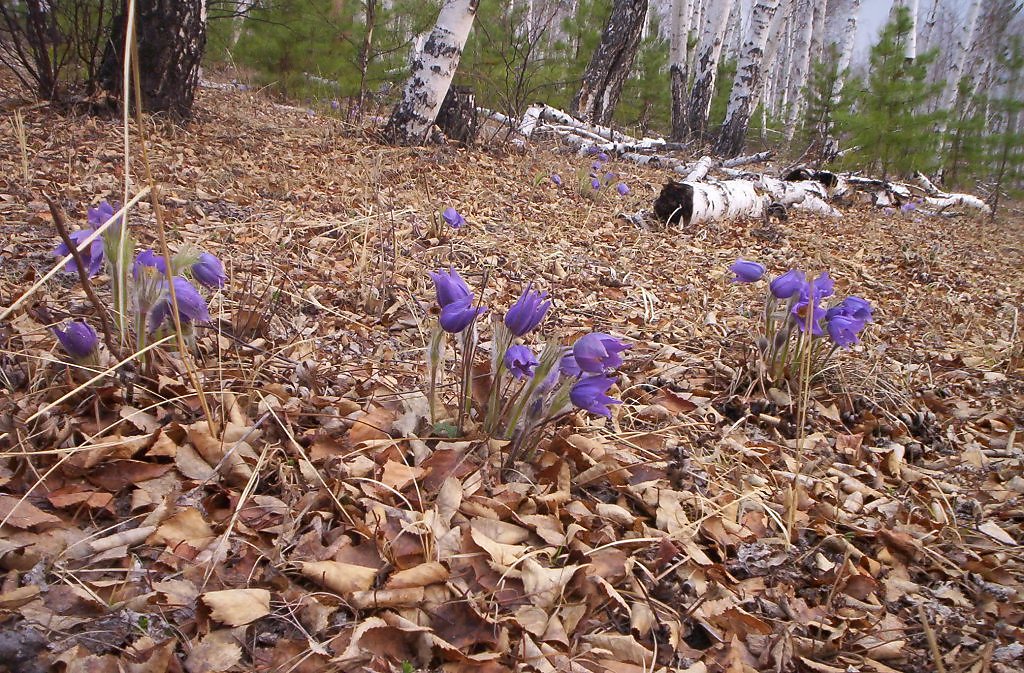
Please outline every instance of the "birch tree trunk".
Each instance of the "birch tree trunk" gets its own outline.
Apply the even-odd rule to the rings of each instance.
[[[695,76],[687,107],[687,133],[690,138],[702,140],[706,134],[711,101],[714,90],[718,64],[722,49],[723,41],[733,0],[712,1],[705,13],[695,64]]]
[[[191,119],[195,92],[198,83],[200,63],[205,49],[207,24],[207,0],[137,0],[136,5],[136,38],[140,71],[140,92],[145,111],[166,113],[178,122]],[[114,18],[99,75],[104,88],[120,95],[123,76],[123,55],[127,22],[127,3],[123,2],[119,15]]]
[[[974,47],[974,33],[981,7],[981,0],[971,0],[965,22],[956,28],[952,50],[952,59],[949,69],[945,75],[946,80],[938,105],[938,110],[953,110],[956,104],[959,91],[959,87],[967,57]],[[944,133],[946,126],[945,122],[940,122],[938,129],[940,135]]]
[[[715,148],[715,153],[723,157],[732,157],[738,155],[742,150],[751,112],[754,93],[759,87],[763,56],[768,36],[768,30],[777,11],[779,0],[756,0],[753,6],[748,31],[741,51],[724,123]]]
[[[792,141],[803,105],[803,89],[807,80],[810,63],[810,48],[814,9],[819,0],[801,0],[797,8],[795,16],[797,23],[792,53],[793,60],[787,86],[787,96],[789,103],[789,108],[787,119],[786,138],[787,142]]]
[[[778,75],[782,66],[779,56],[781,46],[784,42],[793,6],[795,0],[781,0],[780,4],[773,17],[769,29],[761,68],[765,75],[761,78],[763,83],[759,94],[763,107],[763,113],[766,118],[769,113],[775,114],[774,99],[774,88],[778,83]]]
[[[889,17],[891,21],[900,8],[906,8],[911,22],[911,26],[904,46],[905,50],[904,54],[907,61],[912,61],[916,59],[917,53],[918,13],[919,4],[919,0],[897,0],[891,5]]]
[[[670,85],[672,101],[671,110],[671,140],[682,141],[686,134],[686,121],[685,110],[686,88],[688,77],[688,42],[692,9],[692,0],[673,0],[671,8],[670,23],[669,50]]]
[[[847,72],[850,66],[856,33],[861,0],[830,0],[830,10],[833,3],[837,3],[836,12],[841,19],[838,23],[836,32],[830,36],[830,44],[835,46],[839,57],[837,65],[837,78],[832,92],[833,108],[838,104],[838,100],[841,94]]]
[[[435,120],[453,79],[476,14],[479,0],[446,0],[440,11],[435,26],[423,45],[413,59],[410,76],[405,85],[402,99],[395,107],[383,131],[386,141],[396,144],[416,144],[424,141]]]
[[[615,0],[611,14],[603,32],[601,42],[595,51],[584,73],[581,88],[572,101],[571,112],[580,119],[589,123],[606,125],[610,123],[623,86],[629,74],[638,49],[649,0]]]

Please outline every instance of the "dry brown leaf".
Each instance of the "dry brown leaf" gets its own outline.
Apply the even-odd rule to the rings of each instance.
[[[521,564],[523,585],[528,597],[534,605],[543,609],[548,609],[562,601],[562,594],[567,584],[572,580],[576,573],[588,565],[573,565],[561,567],[545,568],[532,558],[528,558]]]
[[[213,531],[200,513],[196,508],[189,507],[182,510],[165,520],[157,529],[147,542],[151,544],[164,544],[173,549],[178,545],[184,542],[197,549],[203,549],[213,537]]]
[[[428,562],[394,573],[385,584],[385,589],[400,589],[414,587],[421,587],[448,580],[449,572],[445,566],[437,562]]]
[[[229,626],[235,627],[247,624],[270,613],[270,592],[265,589],[253,588],[255,589],[232,589],[207,592],[201,595],[202,600],[211,610],[211,618]]]
[[[230,630],[226,629],[211,632],[192,648],[187,657],[184,664],[187,673],[219,673],[227,671],[239,663],[242,656],[242,650]]]
[[[40,509],[26,500],[8,495],[0,495],[0,522],[18,528],[24,529],[57,524],[61,524],[61,519]]]
[[[347,596],[357,591],[365,591],[372,586],[377,574],[375,569],[364,566],[334,561],[302,562],[299,569],[304,576],[341,595]]]

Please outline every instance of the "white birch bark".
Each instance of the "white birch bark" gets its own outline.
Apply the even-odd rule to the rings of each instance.
[[[697,50],[697,56],[694,68],[695,74],[687,109],[687,131],[690,138],[702,139],[707,129],[711,100],[714,90],[718,64],[733,0],[712,0],[705,13],[705,20],[701,30],[701,36]]]
[[[721,156],[730,157],[738,155],[742,149],[753,105],[754,93],[759,87],[763,57],[768,37],[768,31],[778,7],[779,0],[756,0],[753,5],[749,26],[740,55],[735,78],[733,82],[725,119],[714,151]]]
[[[832,92],[833,108],[838,103],[848,70],[850,66],[857,28],[857,23],[860,10],[861,0],[829,0],[830,13],[835,5],[835,16],[839,18],[835,20],[833,30],[829,31],[828,43],[835,48],[838,56],[837,67],[837,78]]]
[[[896,0],[892,5],[890,9],[890,21],[894,16],[898,9],[905,7],[908,11],[908,15],[911,21],[911,27],[908,33],[906,42],[904,46],[905,52],[905,59],[909,61],[915,59],[917,55],[918,12],[919,4],[919,0]]]
[[[413,61],[411,74],[404,88],[402,100],[396,105],[384,130],[384,135],[392,142],[403,144],[415,144],[425,140],[436,119],[438,112],[457,69],[463,49],[474,21],[479,0],[447,0],[441,9],[434,28]]]
[[[685,114],[686,85],[688,78],[688,42],[693,0],[672,0],[670,13],[669,54],[670,86],[672,102],[671,107],[671,137],[675,140],[682,140],[685,136],[686,125]]]
[[[760,99],[763,103],[763,110],[766,118],[768,112],[775,114],[774,99],[774,94],[781,68],[780,47],[785,41],[788,24],[795,0],[782,0],[772,19],[764,52],[762,67],[768,76],[762,77],[763,85],[760,92]]]
[[[971,0],[964,23],[956,29],[952,51],[952,60],[948,70],[945,74],[946,82],[939,100],[939,110],[953,110],[957,100],[960,81],[963,76],[963,71],[968,55],[973,48],[974,34],[982,2],[978,0]],[[945,122],[941,122],[938,129],[939,134],[945,133]]]
[[[809,56],[809,63],[811,67],[822,60],[823,56],[823,49],[825,42],[825,24],[826,16],[831,9],[836,0],[822,0],[815,4],[812,22],[812,29]]]
[[[792,68],[789,74],[787,86],[787,94],[789,109],[787,117],[786,138],[787,142],[792,141],[803,106],[803,89],[807,80],[810,64],[810,47],[813,24],[814,6],[821,0],[801,0],[795,15],[797,22],[792,51]]]

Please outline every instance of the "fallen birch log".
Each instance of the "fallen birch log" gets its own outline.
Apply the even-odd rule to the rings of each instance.
[[[748,217],[762,217],[766,205],[764,196],[758,193],[755,183],[747,180],[727,180],[707,182],[670,182],[665,185],[654,203],[655,214],[664,222],[686,226],[713,221],[733,220]]]

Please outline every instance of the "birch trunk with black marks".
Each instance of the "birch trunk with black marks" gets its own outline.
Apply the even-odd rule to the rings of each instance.
[[[200,65],[206,43],[207,19],[207,0],[137,0],[135,29],[140,73],[140,90],[143,108],[149,113],[164,113],[177,121],[185,121],[191,118]],[[99,76],[102,86],[108,91],[120,95],[123,78],[124,49],[127,20],[127,2],[123,2],[119,15],[114,18]]]
[[[671,8],[669,46],[670,87],[672,100],[671,109],[671,140],[682,141],[686,134],[686,118],[685,114],[686,86],[688,78],[688,41],[692,9],[692,0],[673,0]]]
[[[964,66],[970,53],[974,47],[974,35],[982,3],[981,0],[971,0],[967,13],[966,20],[961,24],[954,26],[954,42],[952,46],[952,60],[945,75],[945,84],[939,99],[938,110],[953,111],[957,102],[961,80],[964,75]],[[946,126],[945,122],[940,122],[937,131],[941,134],[945,133]]]
[[[786,138],[787,142],[792,141],[803,106],[804,97],[803,92],[808,76],[810,64],[810,49],[813,26],[814,6],[821,0],[800,0],[794,16],[797,20],[796,28],[791,56],[793,60],[787,84],[788,113],[787,117]]]
[[[837,71],[837,77],[832,92],[833,108],[838,105],[839,99],[851,61],[861,0],[829,0],[830,17],[834,22],[827,28],[827,44],[835,47],[838,54]],[[831,12],[835,5],[835,14]]]
[[[734,157],[742,151],[751,113],[754,97],[760,83],[762,63],[770,25],[778,8],[779,0],[756,0],[753,6],[749,27],[740,55],[735,78],[732,87],[725,119],[715,149],[716,153],[724,157]]]
[[[687,107],[687,137],[700,141],[704,139],[708,125],[708,119],[723,42],[733,0],[721,0],[712,2],[706,10],[696,57],[694,82],[691,90]]]
[[[628,77],[639,46],[648,6],[648,0],[616,0],[611,14],[603,32],[601,41],[594,53],[584,73],[581,88],[572,101],[571,112],[581,120],[595,124],[609,125],[624,84]]]
[[[918,11],[919,5],[918,0],[896,0],[891,6],[889,15],[890,21],[895,17],[898,10],[906,7],[911,24],[904,47],[904,53],[906,61],[913,61],[917,56]]]
[[[419,51],[413,56],[410,76],[405,85],[402,99],[395,107],[383,131],[384,138],[392,144],[417,144],[424,141],[435,121],[456,71],[477,11],[479,0],[447,0],[442,7],[435,25]]]

